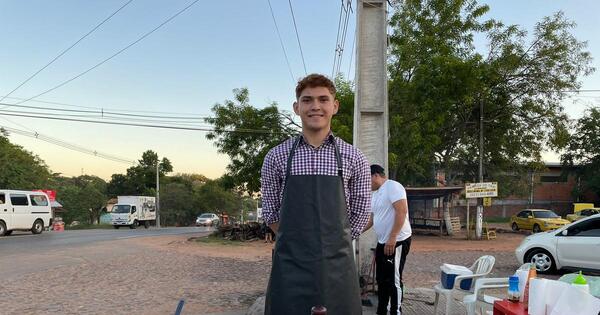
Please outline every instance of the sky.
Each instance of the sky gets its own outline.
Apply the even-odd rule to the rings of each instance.
[[[290,110],[294,97],[295,78],[300,78],[305,72],[288,1],[270,0],[292,71],[290,75],[269,8],[268,1],[205,1],[201,0],[159,29],[117,56],[72,82],[22,105],[82,109],[34,101],[57,102],[95,108],[192,114],[199,117],[211,115],[211,107],[233,97],[232,89],[247,87],[250,93],[251,104],[260,108],[277,101],[281,109]],[[127,0],[80,1],[0,0],[0,95],[5,95],[124,4]],[[171,160],[175,173],[199,173],[214,179],[222,175],[228,162],[227,156],[219,153],[202,131],[171,130],[47,120],[0,116],[0,125],[41,134],[92,150],[110,154],[134,161],[139,159],[144,151],[150,149]],[[16,98],[29,98],[51,88],[93,66],[136,40],[191,3],[191,0],[156,1],[152,0],[134,0],[104,24],[34,78],[11,95]],[[341,0],[294,0],[292,4],[307,72],[332,74]],[[597,38],[598,24],[595,12],[600,12],[600,2],[591,0],[569,1],[521,1],[482,1],[492,7],[487,16],[531,30],[536,21],[559,10],[578,24],[574,32],[578,39],[587,41],[593,57],[600,56],[600,42]],[[36,154],[48,164],[52,171],[69,176],[88,174],[108,179],[115,173],[123,173],[131,164],[116,162],[70,150],[32,138],[12,133],[11,141]],[[600,99],[600,93],[587,93],[564,103],[566,112],[574,118],[580,117],[586,107]],[[356,15],[350,17],[341,70],[352,79],[354,70],[350,55]],[[600,89],[600,73],[582,79],[584,89]],[[557,161],[557,155],[549,152],[544,156],[547,161]],[[19,100],[7,98],[3,103],[13,103]],[[594,58],[594,66],[600,69],[598,61]]]

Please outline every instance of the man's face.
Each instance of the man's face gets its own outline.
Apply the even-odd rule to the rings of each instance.
[[[293,106],[295,113],[300,116],[303,128],[312,131],[320,131],[325,129],[329,132],[332,116],[337,113],[340,104],[326,87],[308,87],[303,90],[300,96]]]
[[[377,178],[377,174],[373,174],[372,176],[371,174],[371,183],[372,191],[378,190],[379,186]]]

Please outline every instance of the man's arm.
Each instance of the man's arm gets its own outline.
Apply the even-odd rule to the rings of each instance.
[[[371,213],[370,217],[369,215],[369,220],[367,224],[363,229],[361,233],[361,234],[365,232],[370,229],[373,225],[373,214]]]
[[[359,151],[354,162],[353,173],[348,183],[349,195],[349,211],[350,209],[349,219],[351,227],[351,233],[353,239],[357,238],[362,232],[364,228],[368,223],[370,215],[371,199],[371,189],[370,168],[367,160],[361,152]]]
[[[405,222],[407,215],[408,211],[407,200],[405,199],[401,199],[396,201],[392,204],[394,208],[395,213],[395,217],[393,226],[385,246],[384,249],[384,253],[387,255],[393,255],[395,248],[397,235],[399,234]]]
[[[262,210],[262,214],[265,222],[276,234],[278,229],[280,202],[281,181],[275,161],[273,152],[271,150],[265,157],[261,171],[261,180]]]

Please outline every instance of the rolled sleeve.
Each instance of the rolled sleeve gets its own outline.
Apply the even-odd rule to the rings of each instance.
[[[270,151],[265,157],[261,171],[261,184],[262,206],[262,215],[266,224],[270,225],[279,221],[280,198],[281,190],[281,181],[279,172],[275,162],[273,151]]]
[[[370,169],[369,164],[365,156],[360,151],[359,150],[354,164],[352,176],[348,183],[350,194],[350,198],[349,219],[351,227],[351,233],[353,239],[357,238],[368,223],[370,214],[371,202],[371,186]]]

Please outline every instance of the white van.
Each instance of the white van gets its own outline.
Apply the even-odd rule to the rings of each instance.
[[[9,235],[15,230],[19,230],[30,231],[34,234],[41,234],[45,227],[51,226],[52,212],[48,196],[44,192],[32,191],[4,190],[0,190],[0,236]]]

